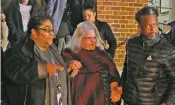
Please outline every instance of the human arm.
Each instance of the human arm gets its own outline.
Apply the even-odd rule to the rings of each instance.
[[[46,16],[52,17],[53,15],[54,8],[55,6],[56,0],[48,0],[47,6],[46,9]]]
[[[66,48],[62,54],[62,56],[64,60],[67,64],[68,69],[68,73],[69,73],[71,77],[73,77],[78,74],[79,71],[82,67],[82,65],[80,61],[76,60],[75,56],[78,56],[74,54],[76,53],[72,53],[74,52],[70,49],[68,47],[67,50]]]
[[[120,77],[117,69],[113,69],[117,71],[117,74],[116,72],[115,77],[113,73],[110,73],[111,77],[110,88],[110,94],[111,92],[110,96],[111,102],[117,102],[121,99],[122,91],[122,87],[118,85],[119,79]],[[111,69],[111,67],[109,68]],[[111,71],[113,70],[109,70]],[[115,72],[114,70],[113,72]]]
[[[123,92],[125,86],[126,78],[126,67],[127,69],[126,59],[125,61],[123,71],[120,79],[117,85],[117,83],[111,83],[110,86],[111,91],[111,95],[115,95],[115,100],[119,100],[119,96],[121,99],[121,96]],[[113,101],[111,98],[112,102],[113,102]]]
[[[9,7],[8,11],[6,15],[6,22],[9,29],[9,36],[13,37],[13,40],[16,40],[15,35],[16,30],[17,32],[15,25],[14,20],[13,22],[13,18],[14,6],[16,5],[11,3]]]
[[[19,8],[20,8],[18,3],[15,1],[11,2],[11,3],[8,10],[6,14],[6,21],[9,31],[8,40],[9,40],[11,44],[17,41],[23,36],[25,35],[23,35],[24,33],[22,23],[22,19],[21,14]]]
[[[27,83],[40,79],[38,78],[42,79],[47,77],[46,66],[43,61],[43,63],[37,63],[37,61],[32,59],[27,58],[27,56],[25,59],[25,56],[20,54],[18,54],[17,50],[10,49],[6,52],[5,57],[5,59],[3,65],[4,63],[3,67],[4,67],[3,69],[6,77],[11,81],[16,84],[22,85],[29,84]],[[15,52],[15,54],[11,53],[14,52]],[[43,70],[42,71],[42,72],[39,71]]]
[[[4,13],[1,13],[1,21],[5,21],[6,17]]]
[[[165,72],[167,76],[168,81],[169,79],[168,84],[168,90],[165,97],[164,96],[164,100],[162,104],[163,105],[173,105],[175,102],[175,96],[174,98],[175,94],[175,47],[174,49],[170,51],[166,58],[165,65]]]
[[[124,90],[126,80],[127,72],[127,55],[126,55],[123,69],[119,83],[119,84],[122,88]]]
[[[110,78],[109,80],[109,82],[110,94],[111,92],[110,96],[111,102],[118,102],[120,99],[122,91],[122,88],[118,85],[119,79],[120,81],[120,76],[115,64],[112,59],[107,52],[103,51],[99,53],[102,54],[101,61],[105,62],[102,64],[107,64],[107,66],[105,65],[103,65],[104,69],[108,70],[108,72],[104,72],[103,76],[104,75],[105,75],[109,73],[108,77],[106,78]]]
[[[3,46],[7,44],[8,38],[7,40],[8,36],[8,28],[5,21],[6,21],[6,17],[4,13],[1,13],[1,40],[2,38],[1,42],[2,40],[1,44],[2,42],[2,47],[5,48],[7,47],[5,46]]]
[[[109,49],[108,47],[107,51],[111,56],[113,58],[115,54],[115,50],[117,47],[117,43],[113,33],[110,27],[106,22],[105,25],[106,23],[105,27],[106,25],[105,32],[105,38],[106,38],[108,45],[109,43]]]
[[[3,68],[5,76],[13,83],[20,85],[24,85],[29,83],[32,82],[37,81],[35,80],[43,79],[47,78],[49,74],[53,73],[51,71],[53,67],[49,70],[48,64],[44,61],[42,61],[38,62],[34,57],[29,57],[25,55],[19,50],[17,50],[13,48],[11,48],[5,53],[5,57],[3,65]],[[62,68],[59,69],[62,70]],[[57,69],[59,68],[54,68]],[[56,71],[55,69],[54,71]]]
[[[111,94],[116,94],[118,95],[115,95],[119,97],[120,94],[120,96],[120,98],[122,94],[125,86],[126,79],[127,73],[126,75],[127,71],[127,59],[126,61],[127,57],[127,54],[125,58],[124,66],[121,76],[120,80],[119,81],[117,85],[117,83],[113,83],[112,87],[110,84],[111,88],[110,86],[111,90],[116,90],[112,93],[111,91]],[[116,100],[118,99],[116,96]],[[112,83],[111,82],[111,84],[112,84]],[[114,86],[114,84],[115,84],[115,85]],[[116,88],[117,87],[119,88]],[[118,93],[118,94],[117,94],[117,93]]]
[[[82,67],[82,66],[81,62],[80,62],[76,60],[72,60],[68,65],[68,73],[71,73],[70,76],[73,77],[77,75],[79,71]]]
[[[117,102],[121,99],[122,91],[122,87],[118,86],[118,83],[116,82],[112,82],[110,85],[111,97],[110,95],[111,102]]]
[[[54,76],[56,71],[63,71],[64,69],[64,67],[60,65],[56,64],[46,64],[46,68],[49,75],[50,76]]]

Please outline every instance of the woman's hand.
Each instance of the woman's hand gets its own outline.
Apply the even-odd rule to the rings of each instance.
[[[0,19],[1,17],[1,21],[5,21],[6,17],[2,12]]]
[[[120,100],[122,92],[122,87],[119,87],[117,82],[112,82],[110,85],[111,93],[111,97],[110,95],[111,102],[118,102]]]
[[[56,64],[47,64],[47,71],[49,74],[49,76],[54,76],[56,71],[58,70],[59,71],[63,71],[64,69],[64,67],[60,65]]]
[[[81,62],[77,61],[78,60],[75,60],[71,61],[68,65],[68,73],[72,72],[71,73],[71,77],[73,77],[78,74],[78,73],[80,69],[81,67],[82,69],[82,65]]]

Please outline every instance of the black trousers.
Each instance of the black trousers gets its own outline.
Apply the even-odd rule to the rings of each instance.
[[[116,101],[115,105],[121,105],[121,100],[117,102]]]

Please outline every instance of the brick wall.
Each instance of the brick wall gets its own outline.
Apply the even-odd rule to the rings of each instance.
[[[135,21],[135,17],[134,17],[137,10],[144,6],[146,6],[148,2],[148,0],[97,0],[97,19],[108,22],[108,23],[111,27],[114,34],[115,34],[115,38],[117,39],[118,46],[119,46],[116,50],[115,56],[114,60],[117,66],[117,68],[121,69],[123,66],[125,55],[125,44],[120,45],[128,38],[134,34],[138,32],[137,26],[137,22]]]

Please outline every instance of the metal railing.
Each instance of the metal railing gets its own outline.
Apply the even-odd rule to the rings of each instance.
[[[159,30],[162,31],[165,27],[167,24],[158,22]]]

